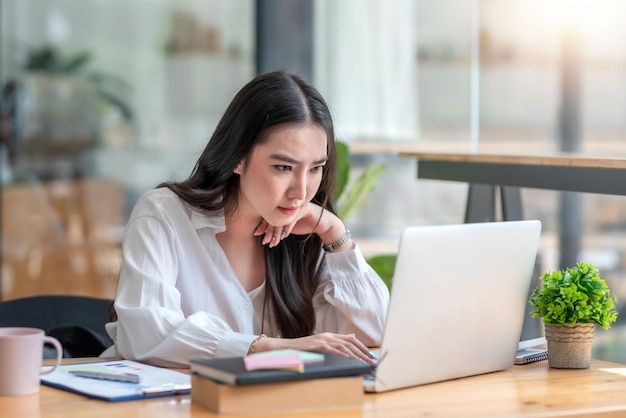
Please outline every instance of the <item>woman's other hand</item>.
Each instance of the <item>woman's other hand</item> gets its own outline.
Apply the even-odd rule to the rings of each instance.
[[[307,351],[321,351],[347,357],[357,358],[373,366],[375,365],[375,357],[365,345],[356,338],[355,334],[339,334],[326,332],[305,337],[286,339],[268,337],[260,339],[255,346],[255,352],[266,351],[281,349],[293,349]]]

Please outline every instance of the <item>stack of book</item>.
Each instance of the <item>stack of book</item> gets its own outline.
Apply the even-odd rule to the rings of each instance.
[[[275,413],[331,409],[361,409],[364,395],[362,382],[363,376],[373,371],[367,363],[356,359],[325,353],[291,350],[277,350],[240,357],[191,360],[192,384],[191,395],[192,401],[200,404],[215,413],[224,414]]]

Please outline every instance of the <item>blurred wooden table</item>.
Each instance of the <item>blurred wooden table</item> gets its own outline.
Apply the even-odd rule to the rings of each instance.
[[[522,220],[521,200],[518,187],[524,187],[563,191],[621,195],[626,195],[626,157],[599,156],[557,152],[518,154],[499,152],[462,152],[426,150],[399,149],[400,156],[417,158],[418,164],[418,178],[465,182],[470,184],[466,212],[466,222],[473,222],[494,220],[496,187],[500,187],[504,220]]]
[[[379,394],[367,394],[361,410],[352,410],[286,414],[290,417],[383,417],[387,418],[427,416],[432,417],[545,417],[574,416],[581,417],[614,416],[626,416],[626,365],[594,360],[590,368],[582,370],[566,370],[550,369],[545,361],[523,366],[517,366],[505,371],[410,388]],[[137,417],[147,418],[204,417],[216,416],[190,400],[190,395],[113,403],[90,399],[58,389],[42,386],[38,394],[26,396],[0,397],[0,416],[15,418],[48,418],[52,417],[75,418],[90,417],[94,418]],[[268,415],[253,415],[260,418]]]

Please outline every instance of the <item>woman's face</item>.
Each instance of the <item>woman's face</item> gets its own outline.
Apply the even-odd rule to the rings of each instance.
[[[317,192],[322,179],[324,167],[328,158],[327,153],[327,138],[325,130],[317,125],[309,123],[305,124],[287,124],[273,129],[265,142],[254,147],[246,161],[242,161],[236,169],[240,174],[240,196],[239,207],[243,210],[244,216],[260,217],[273,226],[282,226],[291,222],[297,214],[300,207],[311,200]]]

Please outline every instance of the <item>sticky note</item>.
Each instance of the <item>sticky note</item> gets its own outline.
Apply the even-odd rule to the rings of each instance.
[[[324,363],[324,354],[320,353],[291,349],[282,349],[280,350],[275,350],[256,353],[249,355],[254,357],[261,356],[265,357],[280,356],[290,354],[295,354],[299,356],[303,364]]]
[[[260,370],[269,370],[274,369],[289,370],[293,370],[301,372],[304,370],[304,364],[298,354],[283,354],[279,355],[267,355],[263,356],[253,355],[243,357],[245,367],[247,371]]]

